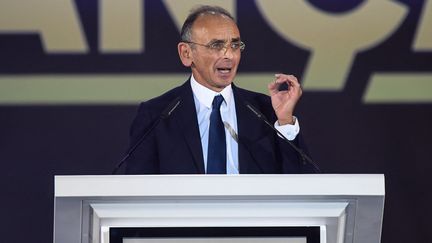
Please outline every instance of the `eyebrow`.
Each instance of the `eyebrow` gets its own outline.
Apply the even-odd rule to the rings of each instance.
[[[221,42],[225,42],[225,40],[221,39],[212,39],[209,43]],[[240,37],[235,37],[237,38],[233,38],[232,37],[231,42],[238,42],[240,41]]]

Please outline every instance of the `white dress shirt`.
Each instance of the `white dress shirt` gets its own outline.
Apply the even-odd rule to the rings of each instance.
[[[210,115],[212,110],[212,104],[214,96],[221,94],[225,100],[221,105],[220,110],[222,119],[225,125],[227,157],[227,174],[239,174],[238,145],[236,136],[238,131],[236,114],[235,101],[231,85],[227,86],[219,93],[209,89],[198,83],[192,75],[191,78],[191,85],[194,96],[195,108],[196,108],[198,124],[200,133],[201,142],[204,159],[204,167],[207,172],[207,163],[208,143],[210,119]],[[279,126],[277,120],[275,123],[275,127],[290,140],[294,140],[300,130],[298,119],[295,119],[295,125],[287,125]]]

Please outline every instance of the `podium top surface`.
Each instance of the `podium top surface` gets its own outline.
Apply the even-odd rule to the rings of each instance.
[[[55,176],[55,197],[108,197],[162,196],[166,195],[177,196],[246,196],[250,195],[267,196],[291,195],[296,196],[347,196],[351,195],[368,196],[384,196],[385,192],[384,175],[379,174],[297,174],[295,175],[137,175],[59,176]]]

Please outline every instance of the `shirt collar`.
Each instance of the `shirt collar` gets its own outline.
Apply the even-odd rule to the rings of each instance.
[[[232,101],[233,97],[233,93],[231,84],[227,86],[219,93],[207,88],[196,81],[192,74],[190,77],[192,90],[194,94],[200,103],[204,105],[208,108],[211,109],[213,100],[216,95],[220,94],[223,96],[225,103],[229,106]]]

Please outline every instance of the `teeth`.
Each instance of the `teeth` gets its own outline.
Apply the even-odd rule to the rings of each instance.
[[[218,68],[218,71],[225,74],[230,72],[232,70],[229,68]]]

